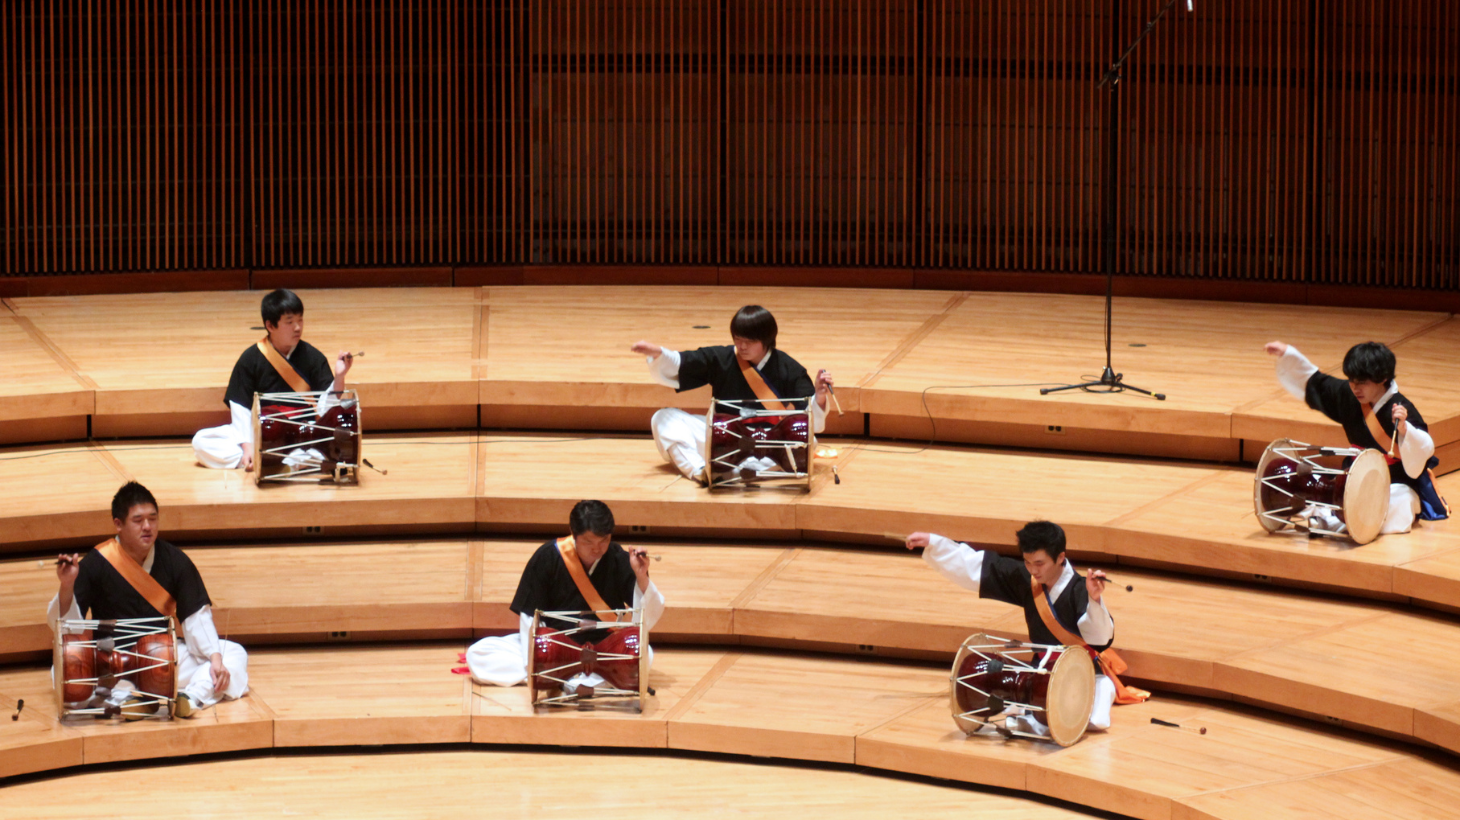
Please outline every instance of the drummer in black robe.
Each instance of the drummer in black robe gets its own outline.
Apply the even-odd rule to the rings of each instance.
[[[823,369],[813,381],[805,367],[776,347],[778,328],[773,315],[763,307],[752,305],[740,308],[729,326],[733,345],[703,347],[681,352],[642,340],[631,346],[632,351],[646,356],[654,380],[681,393],[710,384],[715,401],[735,401],[752,408],[765,406],[748,379],[745,371],[753,368],[770,391],[789,408],[806,410],[809,401],[813,432],[824,430],[829,391],[835,386],[831,375]],[[677,467],[686,478],[706,481],[704,451],[706,424],[703,414],[696,416],[677,408],[662,408],[651,418],[651,430],[660,456]],[[751,476],[758,470],[780,470],[774,459],[751,457],[741,464],[742,475]]]
[[[466,654],[467,667],[476,681],[509,687],[525,681],[527,673],[527,650],[533,617],[536,612],[574,612],[591,619],[594,608],[579,589],[567,562],[571,560],[581,567],[593,589],[608,608],[641,610],[645,629],[652,629],[664,612],[665,599],[650,578],[648,554],[642,549],[626,549],[612,539],[614,520],[610,508],[601,501],[587,500],[578,502],[569,515],[570,538],[549,540],[536,550],[523,571],[510,607],[519,617],[519,632],[505,636],[484,638],[471,646]],[[550,629],[568,629],[577,624],[548,616],[542,623]],[[570,679],[569,685],[598,685],[602,680],[597,674]],[[579,642],[597,642],[606,636],[593,632],[579,634]]]
[[[1098,653],[1110,649],[1114,639],[1114,621],[1103,599],[1106,582],[1103,573],[1097,570],[1080,576],[1066,554],[1066,536],[1060,526],[1043,520],[1026,524],[1016,535],[1023,561],[977,549],[934,533],[916,532],[906,538],[907,549],[923,548],[922,559],[950,581],[985,598],[1002,601],[1022,608],[1030,643],[1065,645],[1041,617],[1032,581],[1037,580],[1048,608],[1062,630],[1078,638]],[[1102,666],[1102,661],[1096,661],[1096,688],[1089,728],[1102,731],[1110,726],[1110,710],[1120,692],[1122,702],[1138,702],[1149,695],[1140,690],[1121,686]],[[1047,737],[1047,727],[1031,713],[1008,718],[1018,730]]]
[[[1390,348],[1378,342],[1358,343],[1346,353],[1342,368],[1347,380],[1322,373],[1295,347],[1276,340],[1265,347],[1268,353],[1277,357],[1277,378],[1286,390],[1343,427],[1351,447],[1380,450],[1384,454],[1390,470],[1390,503],[1380,533],[1401,533],[1410,531],[1417,515],[1422,520],[1440,520],[1449,516],[1449,508],[1435,486],[1433,468],[1438,465],[1433,440],[1418,410],[1399,390],[1395,377],[1397,360]],[[1342,525],[1330,511],[1315,507],[1303,513],[1304,517],[1317,518],[1328,529],[1341,530]]]
[[[345,377],[354,361],[349,351],[341,351],[333,364],[316,348],[302,340],[304,307],[298,296],[291,291],[277,288],[262,299],[261,312],[267,336],[244,350],[234,367],[223,399],[231,414],[230,424],[201,430],[193,437],[193,446],[198,462],[209,468],[232,469],[242,466],[246,470],[252,469],[253,430],[252,409],[255,393],[330,391],[336,394],[345,389]],[[320,404],[320,414],[335,403],[328,394]]]
[[[175,716],[186,717],[223,699],[240,698],[248,689],[247,654],[239,644],[219,638],[212,615],[211,601],[200,573],[186,553],[159,537],[157,504],[151,492],[137,482],[129,482],[118,491],[111,504],[116,536],[84,555],[61,555],[57,567],[60,588],[48,607],[47,619],[53,633],[62,628],[59,620],[99,620],[174,617],[180,626],[176,650],[179,692],[174,711]],[[152,601],[122,573],[139,571],[150,577],[171,600]],[[122,706],[135,688],[131,681],[123,679],[111,694],[112,705]],[[67,629],[73,635],[85,630]],[[172,611],[160,611],[159,604]]]

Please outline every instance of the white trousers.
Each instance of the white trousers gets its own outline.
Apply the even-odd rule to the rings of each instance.
[[[1404,484],[1395,483],[1390,485],[1390,499],[1389,508],[1380,532],[1384,534],[1403,533],[1410,531],[1422,504],[1417,492],[1411,487]]]
[[[221,653],[224,666],[230,677],[228,687],[219,693],[213,686],[210,660],[205,658],[200,660],[192,651],[182,651],[178,664],[178,682],[179,692],[187,694],[195,709],[206,708],[222,700],[241,698],[248,690],[247,652],[240,644],[227,640],[220,640]]]
[[[193,449],[198,462],[206,467],[216,469],[235,469],[240,465],[242,458],[242,446],[247,440],[242,437],[234,425],[229,424],[222,426],[202,429],[196,433],[192,440]]]
[[[657,411],[651,419],[651,431],[660,456],[666,461],[673,464],[686,478],[698,480],[705,467],[704,451],[706,434],[706,423],[703,416],[696,416],[677,408],[664,408]]]

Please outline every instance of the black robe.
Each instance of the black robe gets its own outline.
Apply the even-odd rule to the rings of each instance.
[[[93,550],[82,558],[73,591],[77,606],[83,616],[98,620],[133,618],[154,618],[163,616],[97,550]],[[183,622],[211,602],[202,578],[192,561],[182,550],[159,538],[154,543],[154,559],[150,574],[177,602],[176,618]]]
[[[1058,645],[1062,643],[1046,626],[1039,614],[1031,587],[1031,575],[1023,561],[1000,555],[991,551],[984,551],[979,590],[980,597],[1012,604],[1022,609],[1031,643]],[[1083,637],[1078,625],[1089,604],[1089,595],[1084,576],[1076,572],[1071,580],[1052,603],[1051,610],[1059,624],[1075,635]],[[1090,645],[1097,651],[1102,651],[1112,644],[1114,640],[1101,645]]]
[[[680,353],[681,360],[678,376],[679,392],[695,389],[706,384],[711,385],[713,397],[717,400],[759,402],[757,397],[742,373],[732,345],[704,347]],[[788,406],[800,410],[806,409],[806,398],[815,395],[815,386],[806,369],[791,357],[778,349],[772,349],[769,360],[758,373],[778,398],[801,400],[786,402]]]
[[[578,589],[553,539],[537,549],[526,565],[510,607],[514,613],[531,617],[536,610],[575,612],[596,619],[591,613],[592,608]],[[632,608],[637,579],[632,569],[629,553],[613,541],[589,577],[591,584],[609,607],[616,609]],[[548,617],[543,623],[551,628],[562,629],[573,627],[574,623]],[[579,636],[579,641],[598,642],[606,632],[601,630]]]
[[[1395,404],[1406,407],[1408,424],[1428,433],[1428,427],[1416,407],[1400,393],[1396,392],[1385,404],[1375,409],[1375,416],[1386,435],[1384,442],[1377,441],[1366,423],[1362,405],[1354,394],[1347,381],[1316,371],[1306,383],[1305,397],[1308,406],[1343,426],[1348,440],[1353,447],[1375,449],[1387,454],[1393,440],[1395,425],[1392,416]],[[1446,506],[1434,485],[1430,471],[1439,464],[1437,457],[1431,456],[1419,478],[1410,477],[1397,457],[1389,462],[1390,482],[1407,485],[1415,490],[1421,501],[1420,517],[1425,520],[1440,520],[1448,517]]]
[[[250,345],[240,356],[233,369],[224,398],[225,404],[235,403],[245,408],[252,408],[255,393],[294,392],[294,388],[281,376],[256,345]],[[314,392],[328,390],[334,379],[333,369],[329,360],[315,347],[301,339],[287,359],[299,375],[307,381]]]

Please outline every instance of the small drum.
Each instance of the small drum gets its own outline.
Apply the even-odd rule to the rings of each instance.
[[[118,717],[119,711],[105,702],[122,680],[129,680],[140,701],[127,707],[126,717],[171,718],[177,691],[177,664],[175,630],[172,619],[163,617],[109,620],[61,620],[55,639],[53,650],[54,675],[60,719],[83,717],[105,718]]]
[[[809,414],[804,410],[766,410],[758,407],[758,402],[712,400],[706,419],[706,481],[711,489],[781,481],[804,482],[806,490],[810,487],[815,448],[815,438]]]
[[[989,724],[1006,737],[1015,736],[1053,740],[1061,746],[1071,746],[1083,736],[1091,717],[1095,692],[1095,667],[1088,651],[1083,648],[1030,644],[977,633],[964,640],[952,666],[950,704],[954,722],[969,736]],[[1004,718],[1029,713],[1049,728],[1049,737],[1007,727]]]
[[[1360,546],[1378,537],[1388,510],[1390,474],[1386,459],[1380,451],[1371,449],[1319,447],[1280,438],[1268,446],[1257,466],[1254,485],[1254,505],[1258,521],[1270,534],[1290,527],[1298,531],[1338,537],[1347,537]],[[1326,513],[1321,517],[1307,517],[1314,510]],[[1335,519],[1340,523],[1335,528],[1323,518]]]
[[[352,389],[331,395],[333,401],[321,415],[317,410],[327,392],[255,394],[253,410],[254,438],[254,476],[257,484],[284,482],[358,484],[362,432],[358,397]]]
[[[545,611],[535,613],[529,634],[528,661],[528,679],[533,705],[621,708],[641,712],[648,693],[648,643],[641,610],[614,610],[623,620],[611,622],[584,618],[591,613]],[[593,685],[576,683],[572,692],[565,691],[563,687],[579,675],[599,675],[604,682]],[[570,628],[556,630],[544,623],[544,618],[576,624]]]

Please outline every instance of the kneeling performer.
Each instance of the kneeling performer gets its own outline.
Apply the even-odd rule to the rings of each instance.
[[[1066,541],[1063,529],[1050,521],[1033,521],[1016,532],[1023,562],[988,551],[980,551],[937,534],[918,532],[906,537],[907,549],[924,548],[923,559],[946,578],[984,598],[999,600],[1022,608],[1030,641],[1036,644],[1086,646],[1103,655],[1096,663],[1096,687],[1089,728],[1103,731],[1109,727],[1112,703],[1137,703],[1149,697],[1149,692],[1122,685],[1116,675],[1125,670],[1116,657],[1106,654],[1114,639],[1114,621],[1103,601],[1105,575],[1096,570],[1083,577],[1076,572],[1065,553]],[[1011,718],[1022,732],[1048,737],[1048,729],[1031,714]]]
[[[610,609],[642,609],[645,630],[652,629],[664,612],[665,599],[650,578],[648,552],[635,548],[627,550],[612,540],[614,518],[608,506],[599,500],[583,500],[574,505],[569,518],[570,537],[548,541],[536,550],[524,569],[510,607],[519,617],[519,633],[481,639],[469,648],[465,658],[474,680],[504,686],[515,686],[526,679],[529,635],[535,611],[591,612],[599,606],[589,598],[596,597]],[[582,680],[571,680],[568,685],[598,686],[597,675],[588,675]]]
[[[654,381],[682,392],[711,384],[713,400],[756,402],[769,409],[804,409],[805,399],[815,393],[810,409],[813,433],[821,433],[825,425],[829,392],[834,384],[830,374],[821,370],[814,383],[804,367],[776,346],[778,326],[771,312],[752,304],[741,308],[732,319],[730,329],[733,345],[704,347],[682,353],[647,341],[636,342],[630,350],[646,356]],[[686,478],[707,482],[705,456],[706,418],[696,416],[675,407],[658,410],[651,419],[651,430],[661,458],[675,465]],[[751,458],[741,467],[750,471],[777,469],[774,460]]]
[[[89,610],[91,620],[172,617],[181,623],[181,644],[176,653],[178,693],[172,714],[184,718],[221,700],[241,698],[248,690],[247,654],[239,644],[219,638],[212,615],[210,598],[197,568],[184,552],[158,536],[158,506],[152,493],[134,480],[121,487],[112,500],[112,515],[117,534],[85,555],[61,555],[58,561],[59,592],[48,605],[47,620],[54,634],[63,620],[80,621]],[[126,701],[134,698],[132,681],[122,679],[112,691],[109,702],[127,714]]]

